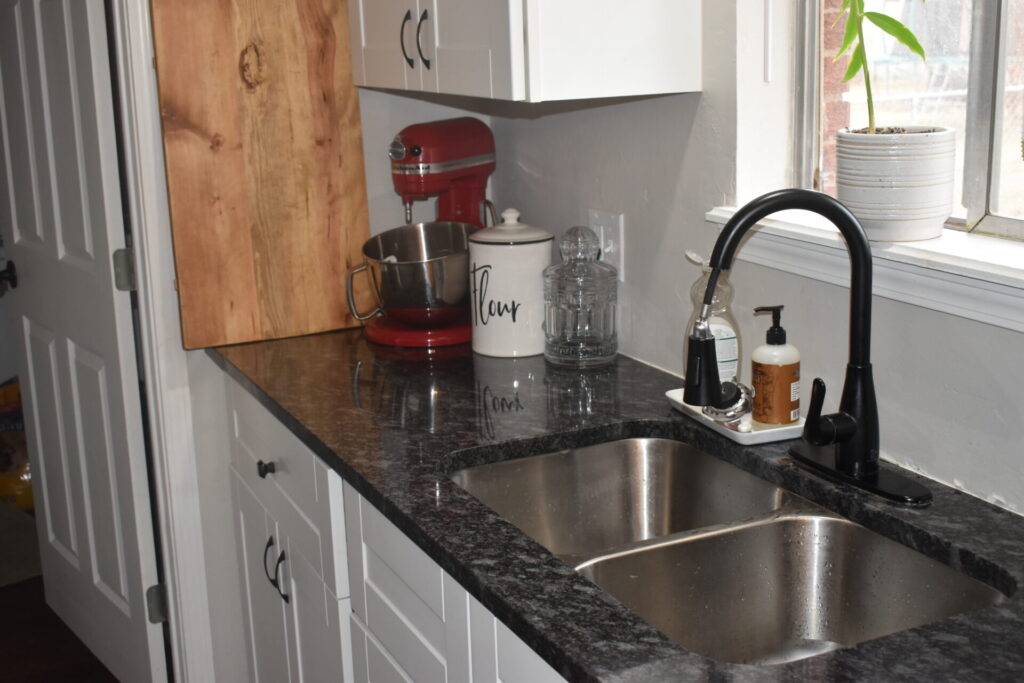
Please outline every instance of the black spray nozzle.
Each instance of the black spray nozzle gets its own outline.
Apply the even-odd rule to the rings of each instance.
[[[786,343],[786,333],[785,329],[781,327],[781,312],[785,306],[776,304],[775,306],[764,306],[754,308],[755,314],[770,311],[772,314],[772,325],[767,332],[766,337],[766,342],[771,345],[781,345]]]
[[[695,406],[711,406],[715,408],[724,408],[734,404],[740,397],[740,392],[736,384],[732,382],[721,383],[719,375],[714,337],[700,339],[692,335],[687,339],[687,358],[683,402]]]

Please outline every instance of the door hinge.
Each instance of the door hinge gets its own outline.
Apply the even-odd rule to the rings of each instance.
[[[134,257],[133,253],[130,249],[124,248],[114,250],[112,257],[115,282],[115,287],[121,291],[136,291],[136,281]]]
[[[167,604],[166,591],[163,584],[157,584],[150,587],[146,590],[146,594],[147,614],[149,622],[155,624],[167,622]]]

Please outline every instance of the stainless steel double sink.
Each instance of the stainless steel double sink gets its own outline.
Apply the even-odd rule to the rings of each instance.
[[[451,479],[687,649],[718,660],[741,663],[776,664],[806,658],[999,602],[1006,596],[991,587],[682,442],[662,439],[630,439],[463,469]]]

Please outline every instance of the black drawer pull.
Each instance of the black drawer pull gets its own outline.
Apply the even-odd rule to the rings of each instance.
[[[257,464],[258,476],[261,478],[266,478],[268,474],[276,473],[276,465],[273,461],[269,462],[265,462],[260,459]]]

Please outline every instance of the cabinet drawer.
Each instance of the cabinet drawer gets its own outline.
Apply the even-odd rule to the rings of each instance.
[[[315,467],[316,457],[264,407],[241,386],[232,381],[228,383],[228,397],[233,456],[239,461],[239,468],[243,467],[242,462],[249,462],[253,471],[257,471],[258,463],[272,464],[275,471],[266,475],[266,479],[273,482],[314,523],[318,522],[316,471]]]
[[[304,555],[333,594],[341,599],[350,596],[344,527],[343,491],[340,477],[328,468],[266,409],[234,381],[229,381],[227,391],[230,421],[231,460],[236,471],[290,536],[298,551]],[[259,477],[258,461],[275,463],[275,471]]]

